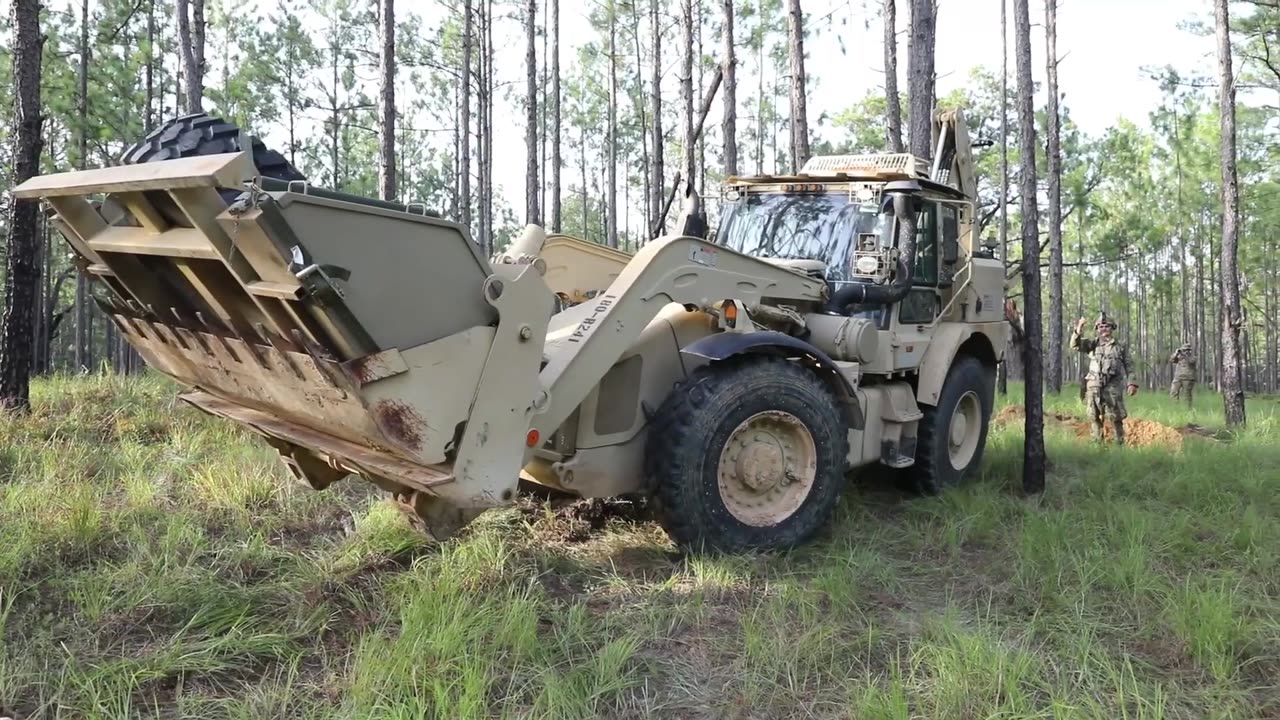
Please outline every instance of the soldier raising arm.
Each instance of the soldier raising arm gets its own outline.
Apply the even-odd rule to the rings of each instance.
[[[1095,348],[1097,344],[1096,340],[1082,337],[1082,331],[1086,322],[1085,318],[1080,317],[1074,327],[1070,338],[1069,345],[1072,350],[1084,353],[1091,353]]]
[[[1170,397],[1176,400],[1183,397],[1189,408],[1193,405],[1192,397],[1196,380],[1196,359],[1190,343],[1185,343],[1174,352],[1169,361],[1174,367],[1173,378],[1170,389]]]
[[[1114,339],[1115,323],[1103,313],[1095,324],[1097,339],[1084,338],[1081,334],[1085,321],[1082,317],[1075,325],[1070,341],[1071,349],[1089,354],[1089,369],[1087,377],[1086,401],[1092,423],[1092,436],[1095,441],[1102,441],[1103,418],[1109,414],[1113,422],[1116,442],[1122,445],[1124,441],[1124,420],[1127,415],[1124,398],[1125,389],[1131,397],[1138,390],[1132,376],[1132,363],[1126,348]]]

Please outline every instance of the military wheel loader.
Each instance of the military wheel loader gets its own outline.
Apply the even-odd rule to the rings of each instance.
[[[549,242],[542,228],[530,226],[510,249],[491,259],[482,256],[465,228],[413,206],[371,200],[264,175],[240,142],[217,153],[158,157],[158,161],[36,177],[16,188],[17,197],[47,200],[102,309],[147,363],[185,388],[180,398],[202,411],[250,428],[276,449],[292,475],[317,490],[355,474],[390,492],[437,538],[447,537],[486,509],[512,503],[521,477],[584,498],[639,493],[651,498],[668,533],[680,546],[721,550],[782,548],[803,542],[825,524],[852,469],[882,463],[926,493],[937,492],[973,473],[982,455],[992,408],[995,370],[1006,344],[1003,267],[975,239],[974,177],[967,131],[958,113],[939,113],[933,124],[938,143],[932,163],[909,155],[816,157],[796,175],[730,178],[713,241],[695,195],[689,196],[675,232],[645,245],[632,256],[596,252],[581,242]],[[585,277],[569,277],[580,259]]]

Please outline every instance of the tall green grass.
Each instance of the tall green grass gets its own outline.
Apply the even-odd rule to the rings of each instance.
[[[1191,411],[1153,393],[1131,400],[1130,415],[1176,426],[1205,425],[1218,439],[1187,437],[1180,447],[1095,448],[1055,423],[1046,432],[1052,467],[1045,496],[1027,501],[1020,494],[1021,428],[1016,424],[993,427],[982,477],[940,498],[917,498],[871,477],[853,479],[830,530],[808,547],[778,555],[680,557],[653,524],[617,521],[583,541],[565,516],[529,504],[485,515],[457,539],[437,545],[411,532],[393,508],[358,482],[317,493],[290,483],[267,447],[239,429],[176,405],[172,387],[158,379],[54,378],[37,383],[31,417],[0,420],[0,712],[23,718],[666,718],[901,718],[934,717],[1081,718],[1280,717],[1280,449],[1275,400],[1251,400],[1248,430],[1220,434],[1221,399],[1202,393]],[[1080,415],[1074,396],[1049,398],[1050,412]]]

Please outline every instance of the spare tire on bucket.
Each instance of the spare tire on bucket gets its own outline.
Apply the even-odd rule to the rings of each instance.
[[[122,155],[124,164],[138,164],[183,158],[237,152],[241,151],[242,130],[234,124],[205,113],[197,113],[176,118],[158,127]],[[267,147],[261,140],[251,136],[252,158],[260,175],[285,181],[302,181],[306,178],[280,153]]]

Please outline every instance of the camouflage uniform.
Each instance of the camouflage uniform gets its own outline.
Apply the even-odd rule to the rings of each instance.
[[[1096,443],[1102,440],[1104,414],[1109,414],[1112,420],[1117,444],[1124,445],[1124,420],[1127,416],[1125,401],[1126,386],[1134,384],[1130,381],[1132,365],[1127,349],[1113,338],[1090,339],[1081,337],[1079,327],[1073,330],[1069,345],[1073,350],[1089,353],[1089,369],[1086,378],[1086,401],[1092,425],[1092,438]],[[1114,331],[1115,323],[1104,315],[1095,324],[1096,329],[1108,324]]]
[[[1184,396],[1189,408],[1193,403],[1193,392],[1196,381],[1196,366],[1197,360],[1192,351],[1191,345],[1187,343],[1180,347],[1171,357],[1169,361],[1174,367],[1173,380],[1170,389],[1170,397],[1176,400]]]

